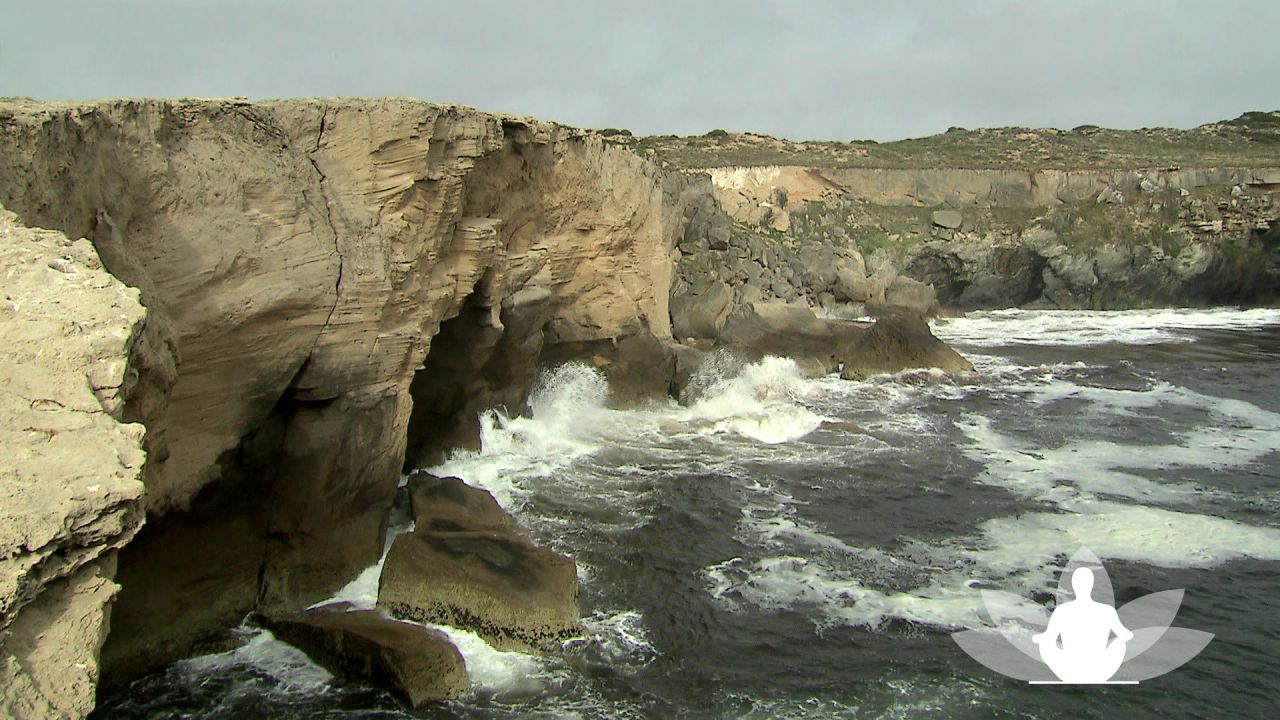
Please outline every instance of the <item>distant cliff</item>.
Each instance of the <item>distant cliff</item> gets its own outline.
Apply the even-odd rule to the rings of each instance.
[[[812,168],[767,166],[711,169],[716,198],[735,220],[735,233],[761,246],[802,258],[832,251],[859,254],[870,275],[888,282],[901,275],[932,286],[940,306],[963,309],[1027,306],[1094,309],[1272,302],[1280,295],[1280,247],[1276,227],[1280,217],[1280,168],[1198,168],[1135,170],[1021,170]],[[845,299],[834,282],[797,275],[783,291],[822,305]],[[727,280],[734,273],[732,259],[719,264]],[[680,276],[695,277],[700,261],[696,260]],[[754,293],[749,283],[739,293]]]
[[[734,221],[722,231],[733,251],[686,246],[675,290],[725,283],[736,302],[762,294],[796,298],[841,312],[840,306],[885,301],[884,292],[900,277],[931,286],[939,307],[965,309],[1023,306],[1112,309],[1133,307],[1275,302],[1280,296],[1280,113],[1248,113],[1239,119],[1188,130],[1152,129],[1122,132],[1087,126],[1068,131],[1009,128],[971,131],[958,128],[933,137],[887,143],[800,143],[746,133],[715,132],[695,138],[625,138],[621,140],[668,166],[711,178],[717,200]],[[815,272],[842,257],[843,266],[865,268],[868,283],[837,283],[835,272]],[[926,293],[912,286],[917,306],[928,305]]]

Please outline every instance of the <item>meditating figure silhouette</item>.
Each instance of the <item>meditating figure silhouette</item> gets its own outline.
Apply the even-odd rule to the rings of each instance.
[[[1124,660],[1126,644],[1134,635],[1123,626],[1114,607],[1096,601],[1091,598],[1094,581],[1092,570],[1086,567],[1079,567],[1071,575],[1072,587],[1076,599],[1057,606],[1051,616],[1045,632],[1032,636],[1032,641],[1038,645],[1041,657],[1058,678],[1066,683],[1104,683],[1114,675]]]

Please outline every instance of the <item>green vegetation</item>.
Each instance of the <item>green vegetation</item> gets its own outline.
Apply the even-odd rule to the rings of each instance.
[[[733,166],[797,165],[821,167],[1074,169],[1091,168],[1211,167],[1259,167],[1280,166],[1280,112],[1249,112],[1235,119],[1190,129],[1146,128],[1138,130],[1112,130],[1084,124],[1071,130],[1008,128],[969,130],[957,127],[934,136],[879,143],[872,141],[835,142],[825,141],[798,142],[750,133],[730,133],[720,128],[697,137],[653,136],[634,139],[633,148],[676,166],[693,168]]]

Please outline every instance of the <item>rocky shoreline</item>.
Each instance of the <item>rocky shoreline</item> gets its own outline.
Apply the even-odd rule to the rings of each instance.
[[[53,265],[83,264],[107,287],[129,287],[134,308],[104,359],[69,354],[83,323],[81,306],[113,307],[69,287],[53,286],[70,324],[48,342],[100,415],[139,446],[121,456],[129,491],[113,502],[52,511],[56,543],[12,523],[2,562],[10,581],[0,639],[13,683],[6,683],[5,710],[18,717],[84,716],[98,694],[116,692],[137,677],[220,643],[251,611],[312,638],[333,667],[392,667],[410,660],[386,649],[387,637],[439,646],[428,638],[370,618],[310,618],[306,611],[378,560],[401,475],[451,447],[476,445],[478,412],[497,405],[520,411],[540,368],[578,360],[603,370],[617,405],[674,395],[707,351],[786,351],[823,373],[867,354],[881,370],[887,357],[923,357],[867,350],[880,337],[862,324],[816,317],[808,306],[779,304],[775,295],[738,305],[721,329],[686,344],[672,334],[671,300],[680,242],[701,240],[726,222],[706,179],[666,171],[593,133],[530,119],[395,99],[278,101],[107,101],[73,106],[17,100],[0,103],[0,201],[23,220],[18,236],[56,237],[43,227],[82,239],[51,259],[5,260],[16,269],[65,274]],[[441,527],[400,537],[388,560],[385,611],[408,618],[468,624],[508,647],[545,648],[577,632],[573,562],[533,546],[516,530]],[[48,477],[38,482],[19,459],[5,511],[17,512],[43,492],[72,492],[85,471],[58,470],[85,451],[70,448],[44,460],[31,452],[50,438],[34,424],[11,439]],[[28,642],[25,620],[74,621],[84,632],[54,651]],[[31,550],[44,544],[58,558],[74,546],[91,548],[78,563],[48,574]],[[14,286],[4,327],[19,327],[30,289]],[[403,691],[409,703],[459,691],[455,681]],[[948,364],[964,365],[915,319],[914,331],[897,335],[934,342]],[[40,366],[47,354],[6,364]]]
[[[17,717],[84,717],[99,696],[216,643],[250,614],[334,671],[388,684],[413,706],[466,691],[465,669],[450,643],[413,622],[467,626],[498,647],[547,652],[580,632],[574,560],[536,546],[488,494],[453,479],[403,474],[478,440],[477,413],[493,406],[522,411],[539,370],[574,360],[604,373],[615,405],[679,397],[709,353],[792,356],[806,372],[855,378],[916,367],[966,370],[969,362],[932,336],[924,318],[949,308],[1051,301],[1090,303],[1114,286],[1151,299],[1265,298],[1274,279],[1265,260],[1276,247],[1274,188],[1247,186],[1211,206],[1193,190],[1178,199],[1178,221],[1205,234],[1155,261],[1143,242],[1122,251],[1106,244],[1081,262],[1051,212],[1009,235],[990,235],[996,207],[931,208],[919,242],[870,248],[850,220],[881,211],[808,172],[804,188],[768,184],[765,199],[733,200],[715,175],[667,169],[598,134],[541,121],[403,99],[108,101],[78,105],[6,100],[0,106],[0,201],[15,214],[0,218],[8,278],[4,317],[7,423],[0,639],[3,710]],[[416,523],[389,548],[376,611],[314,607],[379,559],[402,478]],[[1120,209],[1143,223],[1169,210],[1152,192],[1144,201],[1088,195],[1089,207]],[[1224,237],[1241,231],[1245,252],[1228,257]],[[1150,265],[1174,278],[1138,282]]]

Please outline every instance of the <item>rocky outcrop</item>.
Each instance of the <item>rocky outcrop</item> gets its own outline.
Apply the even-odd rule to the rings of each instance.
[[[1079,244],[1037,224],[1013,240],[995,243],[968,237],[922,243],[905,252],[903,273],[934,286],[940,304],[959,309],[982,309],[1018,306],[1056,308],[1121,309],[1138,307],[1201,305],[1268,302],[1280,298],[1280,246],[1264,228],[1248,228],[1237,239],[1223,240],[1175,230],[1151,241]]]
[[[0,105],[0,198],[26,220],[90,239],[111,273],[138,290],[155,326],[132,359],[140,375],[123,417],[147,425],[146,504],[148,525],[120,555],[118,598],[103,658],[113,685],[182,656],[210,632],[236,625],[251,608],[296,609],[322,599],[378,557],[396,482],[405,463],[476,436],[464,419],[473,409],[501,404],[518,411],[541,358],[570,347],[611,360],[614,347],[654,348],[670,337],[668,305],[673,249],[689,219],[683,207],[700,192],[694,180],[670,174],[595,135],[552,124],[413,100],[116,101],[73,106],[16,101]]]
[[[861,380],[876,374],[893,373],[911,369],[934,368],[949,372],[973,371],[973,365],[944,343],[932,335],[926,322],[920,315],[908,312],[897,312],[881,318],[863,334],[859,341],[844,348],[841,354],[841,377],[848,380]]]
[[[802,371],[814,376],[840,372],[845,379],[861,380],[876,374],[893,373],[908,369],[935,368],[950,372],[972,370],[974,366],[932,334],[922,314],[908,309],[888,309],[873,323],[818,318],[810,309],[803,305],[774,302],[752,304],[736,310],[713,347],[730,351],[738,356],[754,360],[766,355],[790,357],[796,360]]]
[[[919,311],[933,304],[924,288],[903,285],[900,274],[931,287],[940,307],[978,309],[1020,306],[1115,309],[1146,306],[1268,302],[1280,296],[1280,252],[1264,238],[1280,217],[1275,168],[1157,168],[1145,170],[1092,169],[1072,170],[805,168],[780,166],[711,169],[715,193],[735,220],[734,234],[757,237],[762,247],[751,256],[837,254],[836,283],[811,273],[772,277],[759,271],[741,272],[732,252],[723,257],[705,249],[681,263],[681,279],[693,286],[707,275],[726,280],[746,302],[753,294],[825,307],[837,302]],[[785,229],[763,218],[755,209],[773,205],[779,196],[789,198]],[[876,272],[863,274],[847,267],[855,256]]]
[[[849,303],[884,309],[901,309],[928,313],[933,311],[932,290],[901,284],[890,293],[890,288],[898,278],[898,270],[886,261],[870,267],[858,249],[847,242],[829,238],[796,240],[794,236],[774,237],[741,225],[733,226],[723,247],[714,246],[708,237],[688,239],[679,245],[681,255],[669,305],[676,339],[712,339],[720,332],[733,309],[760,302],[798,303],[829,310],[839,303]],[[798,220],[791,233],[802,228]]]
[[[82,718],[94,707],[99,652],[109,626],[109,603],[119,587],[114,583],[117,551],[134,537],[143,523],[143,427],[121,421],[124,403],[136,389],[138,379],[128,362],[132,346],[145,332],[147,317],[135,291],[105,272],[98,254],[86,239],[72,241],[59,232],[26,228],[0,207],[0,257],[5,281],[0,316],[0,363],[5,369],[0,387],[0,716],[18,718]]]
[[[335,674],[386,687],[414,708],[461,695],[470,688],[464,658],[442,632],[417,625],[389,619],[372,610],[349,610],[340,606],[300,613],[264,616],[261,621],[277,638],[299,648],[315,662]]]
[[[679,338],[714,339],[723,328],[733,307],[734,294],[732,289],[726,282],[715,280],[696,288],[688,288],[671,298],[671,313],[674,335]]]
[[[470,486],[457,477],[439,477],[418,469],[409,475],[407,486],[411,513],[416,531],[431,532],[485,532],[524,535],[512,516],[503,509],[489,492]]]
[[[421,472],[410,478],[409,490],[416,529],[394,539],[380,578],[378,605],[396,616],[418,622],[449,625],[475,631],[497,648],[542,651],[558,647],[560,642],[584,632],[578,623],[576,563],[570,558],[535,546],[488,492],[470,487],[457,478],[438,478]]]
[[[47,581],[75,583],[79,637],[101,640],[114,560],[119,586],[101,659],[107,691],[182,656],[254,610],[274,615],[299,611],[328,595],[379,558],[401,471],[436,459],[446,448],[476,444],[478,411],[498,406],[520,413],[540,367],[584,359],[609,378],[611,402],[626,403],[676,391],[702,351],[673,342],[671,319],[700,344],[735,341],[790,350],[796,322],[821,371],[832,371],[857,324],[816,320],[808,306],[832,307],[839,292],[873,309],[901,298],[920,306],[921,292],[884,263],[870,264],[847,242],[781,246],[723,213],[708,177],[667,172],[599,135],[549,123],[403,99],[250,102],[235,100],[113,101],[78,105],[8,101],[0,103],[0,198],[26,221],[87,239],[109,273],[134,289],[149,315],[100,356],[67,359],[89,369],[88,391],[113,417],[146,426],[145,453],[119,453],[124,470],[141,473],[146,496],[126,483],[85,482],[85,510],[59,508],[47,524],[31,507],[15,505],[11,558],[32,558],[5,611],[13,648],[34,648],[13,616]],[[545,648],[578,631],[574,561],[532,545],[518,529],[466,526],[439,516],[393,544],[383,577],[382,605],[406,617],[471,626],[501,645]],[[783,210],[805,200],[774,192],[770,230],[812,220]],[[30,427],[56,448],[64,428],[48,416]],[[33,649],[22,649],[29,685],[42,687]],[[30,461],[51,468],[65,467],[66,453]],[[803,316],[773,307],[775,299],[800,304]],[[142,434],[137,425],[116,425],[135,444]],[[70,259],[46,263],[60,273]]]

